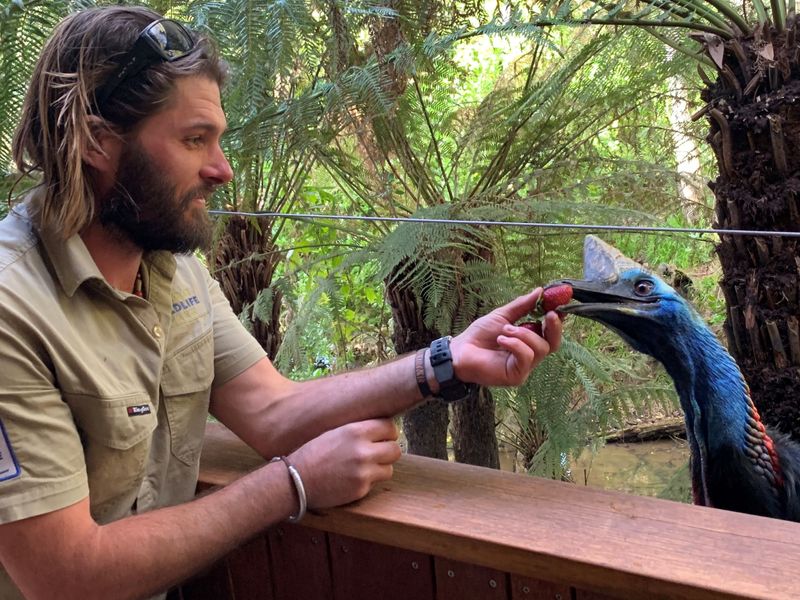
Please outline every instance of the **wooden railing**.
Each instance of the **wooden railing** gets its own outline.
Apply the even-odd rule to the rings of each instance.
[[[609,598],[723,598],[800,599],[800,524],[669,502],[413,456],[404,456],[396,465],[392,481],[377,486],[365,499],[348,506],[306,516],[301,527],[283,524],[273,528],[171,594],[185,600],[396,600],[593,600]],[[200,476],[204,485],[225,485],[264,461],[220,425],[208,425]]]

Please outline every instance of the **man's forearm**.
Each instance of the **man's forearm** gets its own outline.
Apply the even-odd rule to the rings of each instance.
[[[255,471],[223,489],[188,503],[126,518],[101,527],[85,521],[74,527],[61,528],[61,539],[37,541],[54,547],[43,554],[41,549],[16,547],[17,557],[3,562],[29,599],[144,598],[165,590],[210,564],[265,528],[285,518],[297,510],[297,499],[283,464],[277,463]],[[44,566],[39,562],[35,573],[19,571],[15,564],[30,565],[37,561],[48,561]],[[29,554],[27,558],[19,556],[24,552]]]
[[[262,430],[269,433],[255,442],[254,447],[265,456],[290,452],[309,440],[324,432],[347,423],[375,418],[391,417],[411,408],[423,400],[414,373],[414,355],[407,355],[376,367],[363,369],[297,383],[285,394],[273,400],[263,415]]]

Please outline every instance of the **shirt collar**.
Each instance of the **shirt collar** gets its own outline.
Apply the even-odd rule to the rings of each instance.
[[[72,297],[80,286],[86,281],[95,280],[121,297],[125,295],[109,285],[100,271],[79,234],[75,234],[65,240],[50,228],[44,227],[31,214],[37,212],[31,210],[42,198],[35,191],[19,210],[30,220],[40,239],[47,259],[51,264],[61,286],[67,296]],[[143,260],[144,266],[151,264],[170,280],[174,274],[176,269],[176,260],[172,253],[165,251],[153,251],[145,253]]]

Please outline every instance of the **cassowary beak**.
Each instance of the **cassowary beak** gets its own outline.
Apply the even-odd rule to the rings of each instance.
[[[643,315],[647,313],[654,300],[636,296],[630,286],[620,281],[620,273],[632,269],[642,269],[641,265],[626,257],[618,250],[591,234],[584,239],[584,280],[564,279],[554,283],[572,285],[574,303],[559,307],[558,311],[595,319],[605,323],[612,314]]]

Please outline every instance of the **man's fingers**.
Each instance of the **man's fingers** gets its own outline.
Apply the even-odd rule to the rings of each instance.
[[[527,353],[526,349],[531,350],[537,355],[543,354],[545,355],[552,351],[551,347],[545,333],[540,335],[525,327],[512,325],[504,328],[505,337],[510,340],[513,339],[519,340],[520,344],[509,345],[506,349],[512,352],[515,356],[521,354],[523,359]]]
[[[551,311],[545,316],[543,333],[545,338],[549,344],[549,352],[555,352],[560,348],[562,336],[563,325],[561,320],[555,312]]]
[[[383,419],[372,419],[360,422],[359,426],[363,428],[363,433],[371,442],[395,441],[399,438],[399,433],[393,420],[388,418]]]
[[[547,355],[548,345],[546,341],[534,333],[520,328],[524,331],[519,337],[507,336],[500,336],[497,343],[511,355],[505,358],[505,378],[498,384],[516,386],[524,382],[532,367],[539,359],[540,354]],[[527,338],[536,338],[531,341]]]
[[[403,455],[399,444],[394,441],[386,441],[373,444],[373,460],[380,465],[390,465],[397,461]]]
[[[496,309],[496,313],[500,315],[510,322],[513,323],[525,316],[535,308],[536,302],[542,292],[543,288],[538,287],[529,294],[518,297],[507,304]]]
[[[391,479],[393,474],[393,464],[381,464],[379,465],[375,465],[373,470],[371,479],[372,483],[370,487],[376,482],[387,481]]]

